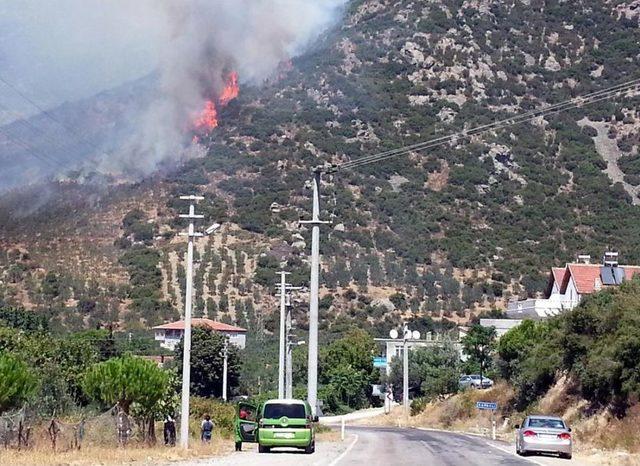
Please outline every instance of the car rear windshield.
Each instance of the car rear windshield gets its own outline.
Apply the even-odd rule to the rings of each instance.
[[[564,422],[558,419],[547,419],[533,418],[529,420],[529,427],[536,428],[562,429],[566,428],[565,427]]]
[[[292,419],[303,419],[306,417],[305,406],[302,404],[290,404],[270,403],[265,405],[264,410],[263,417],[269,419],[278,419],[282,417],[286,417]]]

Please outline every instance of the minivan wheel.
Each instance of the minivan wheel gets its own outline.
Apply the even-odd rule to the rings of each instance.
[[[235,451],[241,451],[242,449],[242,442],[235,442]]]
[[[305,449],[305,453],[307,454],[311,454],[315,452],[315,441],[312,441]]]
[[[266,447],[266,446],[259,445],[258,448],[259,453],[269,453],[270,451],[270,447]]]

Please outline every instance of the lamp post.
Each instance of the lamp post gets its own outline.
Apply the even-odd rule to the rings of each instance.
[[[408,361],[409,363],[408,353],[409,347],[408,342],[411,340],[417,340],[421,337],[419,331],[411,331],[406,323],[402,329],[403,355],[403,404],[405,415],[409,415],[409,374]],[[397,339],[399,335],[398,330],[392,329],[389,334],[392,339]]]

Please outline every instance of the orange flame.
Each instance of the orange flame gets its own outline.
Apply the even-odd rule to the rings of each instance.
[[[193,125],[196,131],[203,132],[209,131],[217,127],[219,123],[218,118],[218,108],[213,100],[206,100],[204,109],[196,116],[193,122]],[[229,102],[238,97],[239,93],[238,75],[234,70],[228,77],[224,88],[218,97],[217,101],[219,106],[223,107],[227,106]]]
[[[239,93],[238,75],[234,70],[229,76],[225,87],[219,97],[219,101],[221,106],[225,106],[232,100],[238,97]]]

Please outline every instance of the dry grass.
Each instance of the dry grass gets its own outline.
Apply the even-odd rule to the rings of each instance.
[[[148,447],[128,447],[124,448],[92,447],[57,453],[53,453],[50,448],[39,448],[31,450],[21,451],[0,449],[0,465],[31,466],[39,465],[46,466],[82,466],[124,464],[148,464],[160,462],[169,462],[193,458],[218,456],[230,453],[233,449],[233,440],[215,438],[210,444],[204,444],[194,439],[190,445],[190,449],[186,451],[178,447],[166,447],[162,446]]]

